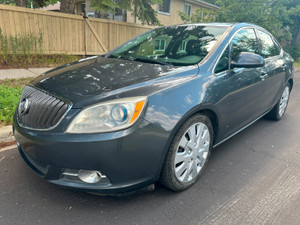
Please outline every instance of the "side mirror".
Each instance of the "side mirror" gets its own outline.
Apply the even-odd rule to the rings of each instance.
[[[257,54],[253,53],[245,52],[241,52],[238,58],[235,62],[231,62],[231,67],[234,68],[252,68],[263,67],[265,64],[263,57]]]

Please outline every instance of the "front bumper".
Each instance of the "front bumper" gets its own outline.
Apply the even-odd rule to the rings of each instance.
[[[156,182],[159,177],[162,165],[166,152],[166,144],[168,137],[164,132],[154,125],[141,118],[134,126],[123,131],[101,134],[68,134],[61,132],[59,128],[55,131],[34,131],[19,126],[14,117],[14,134],[18,143],[18,147],[21,155],[26,163],[40,176],[52,183],[71,188],[79,189],[90,192],[95,192],[107,194],[114,194],[132,191],[143,188]],[[77,171],[82,170],[98,170],[108,178],[103,179],[97,183],[91,184],[78,180],[67,179],[63,174],[64,171],[69,170]]]

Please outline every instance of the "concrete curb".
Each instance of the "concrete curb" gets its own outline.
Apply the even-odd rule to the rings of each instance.
[[[17,149],[17,145],[16,144],[12,144],[14,145],[10,145],[5,147],[0,148],[0,152],[2,152],[15,149],[16,147]]]
[[[4,126],[6,127],[1,127],[0,130],[0,143],[9,142],[15,141],[15,139],[13,135],[12,126]]]

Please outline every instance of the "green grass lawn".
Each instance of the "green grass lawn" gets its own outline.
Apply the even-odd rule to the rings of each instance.
[[[2,126],[9,125],[12,123],[12,119],[14,111],[17,106],[23,87],[31,80],[34,78],[22,78],[20,79],[10,79],[0,80],[0,127]]]
[[[298,60],[294,62],[294,66],[296,67],[300,67],[300,60]]]

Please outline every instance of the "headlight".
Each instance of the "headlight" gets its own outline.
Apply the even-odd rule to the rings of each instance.
[[[146,104],[147,97],[133,97],[127,98],[119,99],[91,106],[85,109],[76,116],[67,129],[67,133],[92,133],[109,132],[124,129],[134,124],[140,116],[143,109]]]

